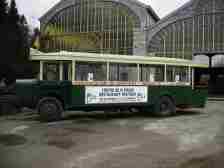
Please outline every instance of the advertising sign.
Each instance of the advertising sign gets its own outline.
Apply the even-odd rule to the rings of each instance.
[[[148,99],[148,87],[142,86],[96,86],[87,86],[85,89],[85,103],[88,104],[104,104],[131,103],[147,103]]]

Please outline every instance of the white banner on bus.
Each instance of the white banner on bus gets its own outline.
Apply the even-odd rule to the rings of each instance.
[[[87,86],[85,89],[85,103],[88,104],[106,104],[125,103],[147,103],[148,99],[148,88],[144,86],[99,86],[101,87],[93,86]]]

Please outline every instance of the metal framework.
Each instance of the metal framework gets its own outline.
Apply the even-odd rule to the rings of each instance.
[[[55,52],[63,50],[67,51],[80,52],[107,53],[118,54],[122,54],[133,55],[133,33],[134,29],[140,27],[140,21],[138,17],[127,7],[119,3],[114,2],[110,1],[100,0],[76,0],[73,5],[58,12],[50,21],[44,29],[42,33],[41,43],[41,47],[42,51],[49,52]]]
[[[148,52],[150,53],[152,52],[156,54],[156,56],[163,57],[179,58],[188,59],[192,59],[193,54],[196,53],[213,52],[217,52],[224,51],[224,0],[202,0],[198,1],[197,5],[194,10],[194,14],[190,17],[178,20],[169,24],[169,25],[161,29],[152,39],[149,43]]]

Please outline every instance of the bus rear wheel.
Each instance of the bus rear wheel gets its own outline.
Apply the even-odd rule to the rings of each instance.
[[[154,111],[153,111],[156,116],[163,117],[171,116],[176,114],[176,106],[174,102],[171,98],[167,96],[164,96],[160,98],[159,99],[154,106]]]
[[[50,122],[52,121],[56,121],[60,120],[62,116],[63,108],[62,103],[57,99],[53,97],[44,97],[46,98],[42,98],[39,102],[37,107],[40,117],[41,120],[44,121]]]

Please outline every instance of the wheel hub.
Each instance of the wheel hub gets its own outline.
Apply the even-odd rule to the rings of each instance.
[[[55,105],[50,103],[51,104],[46,104],[44,105],[44,109],[47,113],[51,113],[56,111],[57,109]]]

